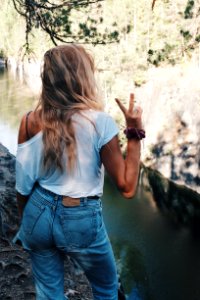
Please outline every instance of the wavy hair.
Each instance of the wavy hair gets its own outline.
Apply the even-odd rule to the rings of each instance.
[[[44,153],[43,161],[45,170],[49,170],[53,167],[56,167],[62,171],[63,171],[63,163],[62,159],[64,150],[67,152],[67,164],[68,170],[72,171],[75,165],[76,159],[76,139],[72,119],[73,113],[81,113],[81,111],[89,109],[99,110],[103,110],[103,105],[98,96],[98,91],[94,75],[94,63],[93,59],[82,46],[75,44],[69,44],[55,47],[47,51],[44,56],[44,60],[43,69],[41,74],[42,84],[42,90],[39,102],[38,108],[41,107],[41,115],[43,135]]]

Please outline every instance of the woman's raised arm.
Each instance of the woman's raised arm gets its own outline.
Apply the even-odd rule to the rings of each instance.
[[[140,167],[140,149],[141,147],[139,138],[128,138],[127,143],[126,157],[124,160],[119,144],[118,137],[115,136],[112,140],[102,147],[100,154],[102,162],[106,170],[109,175],[114,181],[122,195],[126,198],[131,198],[135,195],[137,187],[138,180]],[[142,130],[142,122],[141,118],[142,114],[142,110],[139,106],[134,108],[134,94],[130,94],[129,107],[127,110],[118,98],[116,101],[123,113],[126,121],[127,128],[134,128],[138,130]]]

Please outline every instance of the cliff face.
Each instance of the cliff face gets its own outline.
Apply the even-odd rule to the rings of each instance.
[[[146,84],[142,87],[138,89],[138,97],[141,101],[144,113],[144,121],[147,137],[144,142],[143,160],[146,165],[158,171],[167,178],[179,184],[185,185],[200,193],[200,119],[199,115],[200,109],[200,87],[199,83],[200,69],[191,65],[186,68],[180,67],[169,67],[154,69],[149,71],[149,77]]]
[[[7,149],[0,144],[0,299],[34,299],[34,291],[31,276],[30,265],[28,262],[28,255],[18,247],[12,245],[11,240],[17,230],[19,221],[16,203],[16,193],[14,188],[15,182],[15,158],[9,153]]]
[[[1,143],[0,145],[0,198],[0,230],[1,236],[9,238],[16,232],[18,223],[18,215],[16,203],[15,180],[15,157],[9,153],[9,152]]]
[[[189,188],[182,185],[178,185],[171,180],[166,179],[161,173],[152,169],[148,167],[142,166],[141,173],[141,182],[143,186],[143,189],[149,190],[152,192],[153,198],[157,206],[162,213],[168,216],[168,218],[172,220],[175,225],[180,226],[186,226],[191,229],[191,233],[199,237],[200,231],[200,194],[193,190]]]

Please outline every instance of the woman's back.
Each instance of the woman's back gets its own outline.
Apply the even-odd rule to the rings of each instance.
[[[43,152],[42,131],[38,132],[28,140],[19,144],[17,154],[17,172],[23,174],[27,178],[26,182],[21,180],[22,176],[18,177],[16,181],[16,189],[23,194],[28,194],[32,191],[33,186],[36,181],[43,187],[57,194],[66,195],[77,198],[78,197],[95,196],[93,195],[101,196],[103,192],[103,185],[104,171],[100,157],[100,149],[118,133],[118,129],[112,118],[106,113],[89,109],[73,115],[72,121],[75,130],[76,148],[76,163],[73,171],[69,173],[69,169],[67,165],[67,152],[64,150],[62,161],[63,169],[62,173],[58,168],[54,167],[46,173],[43,169]],[[30,128],[29,124],[26,123],[26,129]],[[33,128],[34,126],[33,120],[31,123]]]

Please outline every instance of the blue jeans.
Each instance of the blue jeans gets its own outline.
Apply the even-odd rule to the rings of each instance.
[[[23,213],[22,223],[18,232],[13,241],[20,240],[25,250],[29,252],[32,264],[32,268],[36,290],[36,300],[45,300],[49,299],[56,300],[68,299],[64,295],[64,256],[68,255],[77,261],[84,271],[91,285],[94,299],[97,300],[118,300],[117,292],[118,286],[117,274],[113,252],[102,218],[102,208],[100,199],[93,199],[81,198],[80,206],[70,207],[63,206],[62,201],[62,196],[57,195],[38,186],[37,186],[30,196]]]

